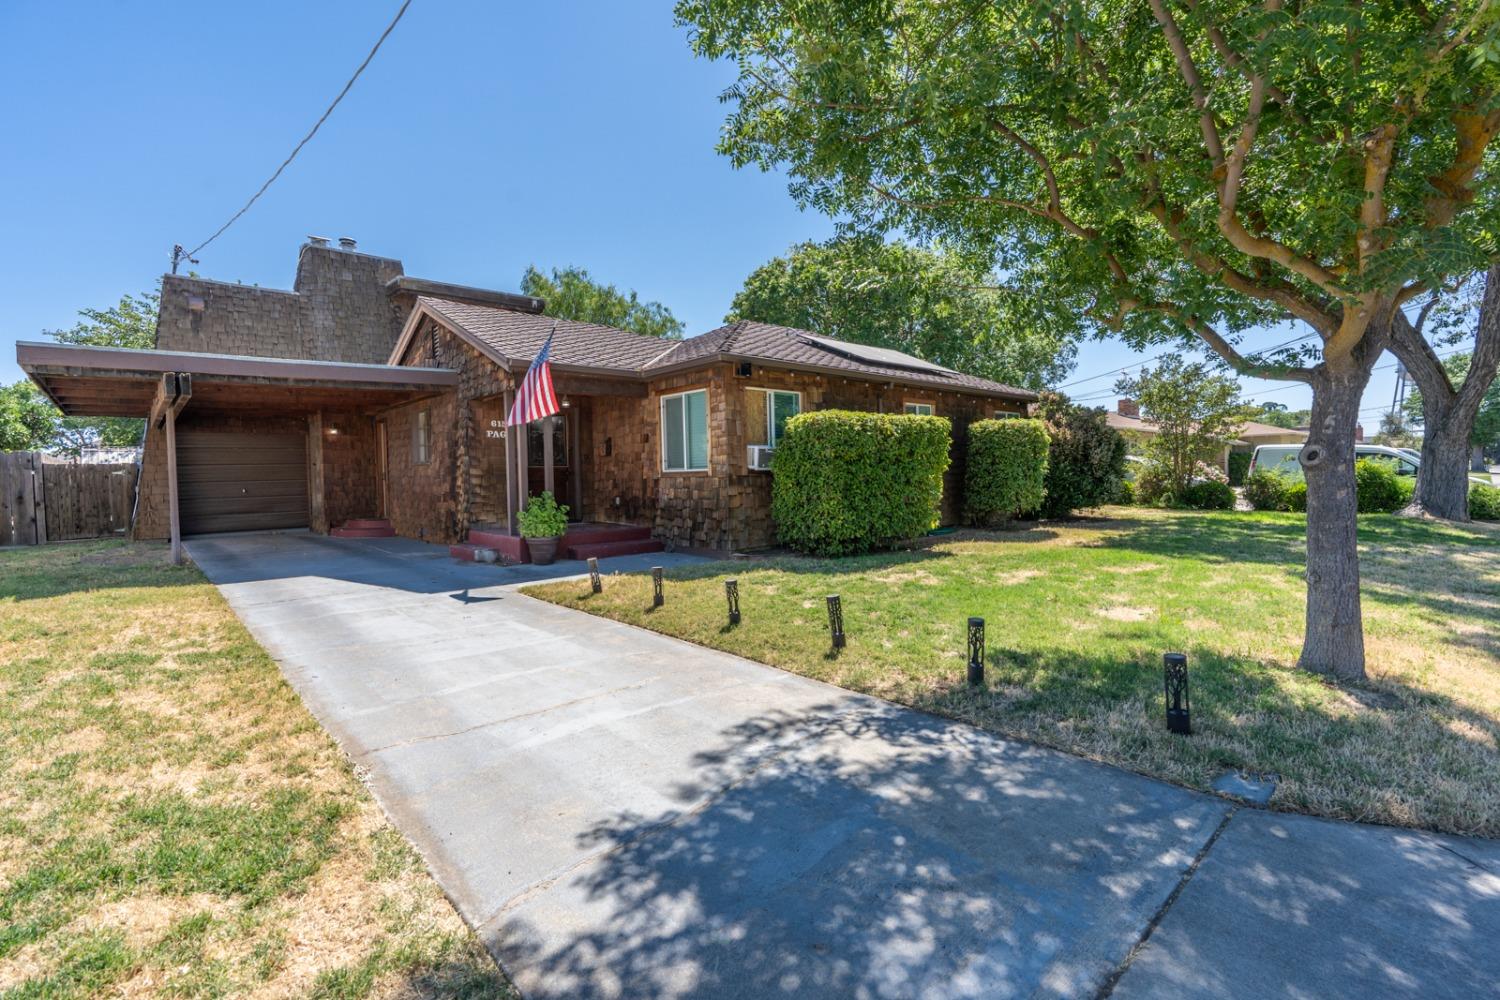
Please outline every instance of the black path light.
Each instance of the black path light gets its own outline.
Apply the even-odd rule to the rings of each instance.
[[[1167,727],[1170,732],[1191,735],[1190,704],[1187,659],[1183,653],[1165,653],[1164,658],[1164,679]]]
[[[846,647],[843,617],[840,595],[834,594],[826,597],[832,646],[835,650]]]
[[[663,606],[664,602],[663,579],[663,567],[657,566],[652,568],[653,596],[652,607],[657,608]]]
[[[598,561],[596,557],[590,557],[587,561],[589,572],[592,594],[598,594],[602,592],[602,581],[599,572]]]
[[[984,685],[985,662],[985,623],[983,617],[969,617],[967,626],[968,648],[967,681],[970,686],[977,687]]]
[[[731,626],[738,625],[741,620],[739,601],[739,595],[737,579],[729,579],[724,582],[728,609],[728,621]]]

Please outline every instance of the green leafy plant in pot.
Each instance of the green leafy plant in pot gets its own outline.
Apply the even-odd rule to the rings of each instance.
[[[526,540],[532,563],[543,565],[551,564],[555,559],[559,541],[567,529],[567,516],[569,509],[566,505],[559,505],[550,491],[529,498],[527,503],[518,516],[520,534]]]

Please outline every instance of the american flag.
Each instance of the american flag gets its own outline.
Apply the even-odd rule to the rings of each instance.
[[[552,337],[556,327],[556,322],[528,370],[518,390],[507,422],[508,426],[523,425],[559,413],[560,409],[553,386],[549,360]]]

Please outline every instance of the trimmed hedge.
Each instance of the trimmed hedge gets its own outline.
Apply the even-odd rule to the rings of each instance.
[[[1183,500],[1189,507],[1201,510],[1234,510],[1237,498],[1233,489],[1228,483],[1210,480],[1191,484],[1184,493]]]
[[[1032,419],[992,419],[977,421],[969,426],[966,460],[965,493],[965,515],[972,524],[986,525],[1007,521],[1039,508],[1044,500],[1049,439],[1043,422]]]
[[[824,556],[860,553],[923,535],[937,525],[945,471],[949,464],[951,429],[947,418],[823,410],[791,417],[773,455],[772,513],[780,542],[796,550]]]
[[[1482,484],[1473,484],[1469,492],[1469,514],[1472,519],[1488,521],[1500,521],[1500,488]]]
[[[1256,511],[1288,511],[1290,507],[1286,496],[1291,480],[1277,473],[1262,469],[1247,476],[1244,486],[1244,497]]]
[[[1362,460],[1356,462],[1355,468],[1357,509],[1359,513],[1391,513],[1401,509],[1410,497],[1403,497],[1403,489],[1395,472],[1387,462]]]
[[[1089,408],[1069,402],[1065,396],[1055,392],[1043,392],[1032,412],[1044,422],[1050,441],[1044,500],[1039,513],[1046,518],[1063,518],[1076,510],[1092,508],[1111,502],[1125,473],[1126,444],[1123,437],[1109,425],[1103,408]]]
[[[1305,480],[1294,480],[1288,485],[1284,494],[1288,511],[1306,513],[1307,507],[1307,485]]]

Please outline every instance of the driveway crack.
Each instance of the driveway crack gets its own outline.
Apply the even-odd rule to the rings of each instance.
[[[1138,955],[1146,946],[1154,932],[1174,905],[1200,866],[1240,808],[1236,805],[1230,807],[1214,831],[1199,850],[1192,861],[1180,877],[1177,884],[1164,902],[1148,922],[1137,940],[1120,964],[1111,972],[1095,995],[1095,1000],[1108,1000],[1120,980]]]

